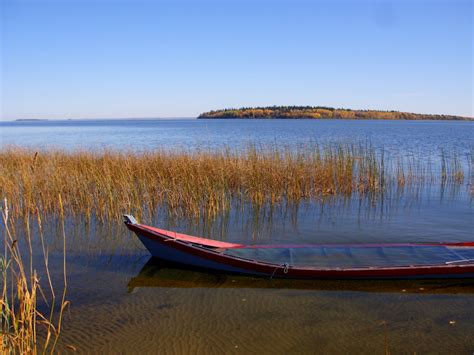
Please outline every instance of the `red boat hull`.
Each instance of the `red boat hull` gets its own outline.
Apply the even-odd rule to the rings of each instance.
[[[247,259],[227,254],[222,251],[245,249],[256,249],[275,248],[276,246],[246,246],[237,244],[214,241],[207,239],[189,236],[139,224],[126,222],[127,227],[136,234],[153,256],[166,260],[196,267],[240,274],[286,278],[311,279],[402,279],[425,278],[474,278],[474,263],[470,260],[463,260],[436,265],[412,265],[389,267],[337,267],[325,268],[310,266],[273,263]],[[354,245],[358,248],[385,246],[451,246],[474,250],[474,243],[440,243],[436,244],[376,244]],[[283,248],[306,248],[311,246],[296,245],[294,246],[277,246]]]

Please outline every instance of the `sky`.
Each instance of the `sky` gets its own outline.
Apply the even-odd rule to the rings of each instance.
[[[202,112],[219,108],[277,105],[317,105],[361,109],[375,109],[473,116],[473,0],[312,0],[196,0],[192,1],[112,0],[1,0],[1,66],[0,119],[44,118],[53,119],[90,118],[194,117]]]

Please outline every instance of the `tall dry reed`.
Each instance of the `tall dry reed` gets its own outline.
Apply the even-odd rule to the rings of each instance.
[[[0,353],[11,354],[21,354],[54,353],[61,330],[62,316],[65,308],[68,304],[65,298],[66,292],[66,281],[65,258],[64,261],[64,281],[62,297],[58,305],[56,303],[56,298],[52,281],[49,271],[47,248],[44,243],[41,220],[39,211],[35,210],[39,231],[38,237],[41,241],[43,253],[43,260],[46,271],[46,279],[44,283],[49,287],[50,297],[45,297],[37,270],[33,262],[32,235],[29,223],[29,218],[25,219],[26,231],[26,250],[21,250],[21,243],[15,233],[14,222],[10,215],[10,210],[6,198],[1,210],[4,239],[4,248],[3,253],[0,257],[0,268],[2,284],[0,299],[0,312],[1,316],[0,333]],[[42,300],[46,303],[49,314],[41,313],[38,308],[38,303]],[[63,252],[65,257],[65,236],[63,233],[64,248]],[[58,315],[54,315],[56,308],[59,308]],[[62,221],[64,227],[64,219]]]
[[[375,196],[394,186],[400,189],[407,185],[421,183],[434,178],[430,167],[420,161],[392,160],[368,146],[342,144],[312,147],[303,151],[293,151],[285,148],[259,149],[252,147],[239,152],[228,149],[216,152],[201,151],[195,152],[178,152],[156,151],[139,153],[135,152],[43,151],[37,152],[25,149],[13,148],[0,150],[0,194],[14,201],[11,213],[16,217],[28,215],[38,207],[41,213],[57,214],[60,208],[56,196],[62,194],[65,212],[73,214],[94,215],[103,220],[117,218],[122,214],[131,212],[143,217],[151,216],[159,206],[166,207],[166,211],[172,215],[198,218],[212,216],[229,209],[232,201],[248,202],[258,206],[267,203],[275,204],[284,201],[292,203],[310,199],[321,199],[328,195],[349,196],[356,194],[363,196]],[[462,183],[464,176],[459,160],[454,156],[442,158],[441,180]]]

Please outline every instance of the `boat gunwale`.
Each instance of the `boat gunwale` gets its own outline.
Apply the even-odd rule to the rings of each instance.
[[[474,248],[474,242],[437,242],[399,243],[346,243],[336,244],[332,243],[310,244],[299,244],[255,245],[250,245],[217,241],[211,239],[184,234],[140,224],[135,224],[168,238],[169,238],[194,244],[200,244],[209,247],[223,249],[242,249],[240,248],[251,249],[304,248],[313,247],[339,247],[343,248],[352,247],[356,248],[385,247],[403,247],[410,246],[417,247],[440,246],[466,248]],[[221,247],[220,245],[226,245],[225,247]]]

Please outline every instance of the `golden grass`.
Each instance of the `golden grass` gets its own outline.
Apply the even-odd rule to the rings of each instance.
[[[48,265],[48,254],[44,243],[39,212],[35,210],[39,229],[39,235],[43,249],[43,258],[47,282],[51,296],[47,299],[41,287],[37,270],[33,264],[32,237],[29,224],[29,218],[25,219],[26,227],[26,250],[20,250],[21,243],[16,239],[13,221],[10,217],[8,204],[6,198],[1,209],[4,239],[4,248],[3,255],[0,255],[0,269],[3,286],[1,290],[0,305],[1,322],[0,327],[0,354],[37,354],[39,350],[43,353],[54,353],[61,330],[63,312],[68,303],[65,299],[66,291],[66,271],[64,258],[64,284],[62,297],[60,303],[56,306],[56,299]],[[41,294],[49,309],[49,314],[43,314],[38,309],[38,301]],[[62,220],[63,228],[64,254],[65,258],[64,218]],[[41,345],[38,344],[38,335],[40,331],[42,336]],[[59,307],[59,314],[55,316],[55,307]]]
[[[310,150],[294,152],[284,148],[262,149],[251,147],[242,152],[235,152],[228,149],[216,152],[201,151],[195,152],[169,152],[165,151],[135,152],[43,151],[37,152],[25,149],[13,148],[0,150],[0,194],[14,202],[11,213],[15,218],[31,214],[38,206],[40,213],[57,214],[60,208],[57,198],[58,194],[63,195],[64,211],[68,213],[89,216],[94,215],[103,220],[114,220],[124,213],[135,213],[140,217],[153,215],[159,207],[163,207],[170,215],[197,218],[210,217],[229,210],[233,201],[247,202],[255,205],[274,204],[284,201],[292,203],[310,199],[321,199],[327,196],[376,196],[392,186],[399,188],[409,184],[425,182],[434,178],[430,167],[422,162],[410,161],[391,161],[366,145],[338,145],[316,146]],[[445,157],[439,179],[462,184],[464,177],[460,162],[451,163],[451,157]]]

